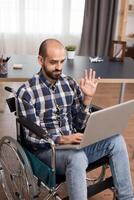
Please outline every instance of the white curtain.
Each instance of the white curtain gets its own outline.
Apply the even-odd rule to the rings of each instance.
[[[63,42],[65,46],[66,45],[71,44],[79,45],[82,27],[83,20],[84,6],[85,0],[0,0],[0,54],[37,54],[39,46],[42,41],[47,38],[56,38]]]

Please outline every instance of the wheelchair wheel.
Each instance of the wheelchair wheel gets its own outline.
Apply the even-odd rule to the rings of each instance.
[[[8,200],[27,200],[34,199],[34,198],[37,194],[37,190],[36,186],[30,165],[28,160],[22,148],[17,141],[10,137],[3,137],[0,141],[0,172],[2,183],[3,188]]]
[[[87,174],[87,179],[86,177],[88,185],[92,185],[99,182],[104,180],[106,172],[107,165],[104,165],[94,170],[89,171]]]

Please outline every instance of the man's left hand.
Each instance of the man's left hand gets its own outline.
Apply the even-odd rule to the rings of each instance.
[[[100,78],[95,79],[96,72],[91,69],[89,71],[85,70],[85,74],[84,78],[81,79],[80,83],[80,87],[84,95],[83,103],[86,105],[89,105],[91,101],[91,100],[94,95],[95,94],[98,83],[98,81]]]

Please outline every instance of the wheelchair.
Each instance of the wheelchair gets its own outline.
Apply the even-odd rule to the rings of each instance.
[[[47,200],[51,199],[60,200],[65,200],[69,199],[68,195],[63,197],[59,194],[59,190],[66,180],[65,175],[60,175],[56,174],[55,165],[55,156],[56,154],[55,145],[53,141],[45,135],[45,133],[43,129],[25,117],[19,117],[17,107],[17,103],[16,92],[11,88],[5,87],[6,90],[13,93],[14,97],[7,99],[7,101],[10,111],[15,113],[16,117],[17,140],[9,136],[4,136],[0,141],[0,178],[2,186],[8,200],[25,200],[42,199]],[[87,192],[88,190],[87,198],[91,197],[104,190],[108,189],[112,190],[113,194],[113,199],[117,199],[112,177],[111,175],[106,178],[106,171],[109,167],[109,160],[106,156],[90,164],[87,169]],[[25,145],[22,129],[25,128],[35,133],[40,137],[44,139],[51,149],[52,154],[51,161],[51,167],[47,165],[37,158]],[[100,109],[99,107],[92,105],[91,111],[94,112]],[[40,197],[41,191],[45,191],[45,197]]]

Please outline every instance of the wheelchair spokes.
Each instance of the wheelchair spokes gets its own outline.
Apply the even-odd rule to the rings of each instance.
[[[11,199],[9,200],[14,200],[10,190],[7,184],[7,182],[5,176],[4,170],[3,170],[1,166],[0,171],[0,177],[2,185],[3,188],[5,193],[8,200]]]
[[[0,145],[0,158],[2,173],[2,178],[4,189],[8,199],[19,200],[28,200],[32,199],[32,193],[33,193],[32,189],[33,189],[30,178],[26,171],[26,168],[24,160],[22,158],[21,152],[13,142],[9,140],[4,140]]]

